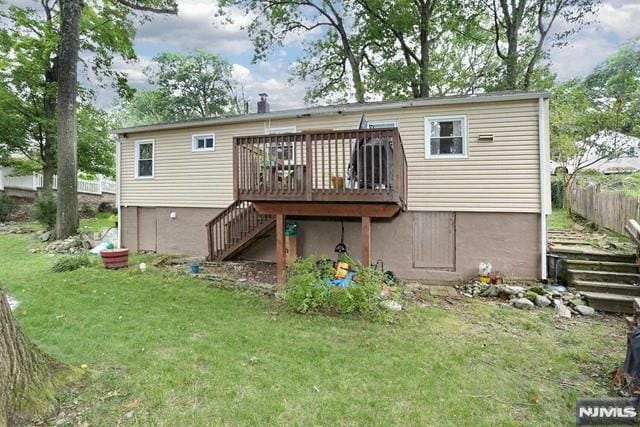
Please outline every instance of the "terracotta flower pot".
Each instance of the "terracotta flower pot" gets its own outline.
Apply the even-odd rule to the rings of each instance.
[[[123,249],[106,249],[101,251],[100,254],[105,268],[111,269],[124,268],[128,267],[128,256],[129,252],[127,248]]]

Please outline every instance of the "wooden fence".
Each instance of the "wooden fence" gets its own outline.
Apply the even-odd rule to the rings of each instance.
[[[625,235],[625,226],[630,219],[640,220],[640,198],[627,195],[622,192],[603,191],[599,189],[597,185],[592,184],[582,187],[575,184],[572,188],[572,210],[577,214],[601,226]]]

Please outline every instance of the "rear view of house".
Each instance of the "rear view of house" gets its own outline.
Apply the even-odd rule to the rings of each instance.
[[[206,255],[211,259],[246,258],[283,261],[282,231],[286,221],[299,225],[298,255],[320,254],[333,257],[336,244],[342,240],[352,254],[370,264],[382,260],[385,268],[406,279],[455,280],[476,275],[480,262],[489,262],[506,277],[546,277],[546,216],[550,211],[548,172],[548,95],[544,93],[496,93],[490,94],[343,105],[273,112],[264,103],[256,114],[118,129],[118,203],[120,211],[120,244],[133,250],[148,250],[160,253]]]

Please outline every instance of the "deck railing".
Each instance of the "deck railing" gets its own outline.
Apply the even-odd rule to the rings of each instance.
[[[251,236],[260,231],[274,222],[274,217],[267,215],[262,215],[256,211],[251,202],[245,201],[235,201],[228,207],[221,212],[212,220],[206,225],[209,251],[209,259],[214,260],[223,258],[233,250],[238,249],[236,245],[242,245]]]
[[[398,129],[365,129],[341,131],[293,133],[289,134],[251,136],[234,138],[234,188],[236,200],[265,201],[371,202],[395,202],[405,207],[407,198],[407,162]]]

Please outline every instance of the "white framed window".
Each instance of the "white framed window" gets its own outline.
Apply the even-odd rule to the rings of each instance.
[[[196,135],[192,135],[192,151],[196,152],[197,151],[215,151],[215,134],[198,134]]]
[[[467,118],[464,114],[460,116],[452,116],[430,117],[425,118],[425,158],[464,158],[468,156]]]
[[[398,127],[398,120],[393,119],[395,120],[380,120],[368,121],[367,124],[367,128],[372,129],[396,128]]]
[[[290,164],[295,163],[295,153],[293,143],[278,142],[276,143],[272,143],[269,148],[269,154],[272,159],[282,160],[286,164]],[[265,133],[268,135],[284,134],[297,132],[296,126],[291,126],[287,127],[270,127],[265,129]]]
[[[135,178],[148,179],[154,177],[155,149],[155,142],[152,138],[148,140],[139,140],[135,142]]]

